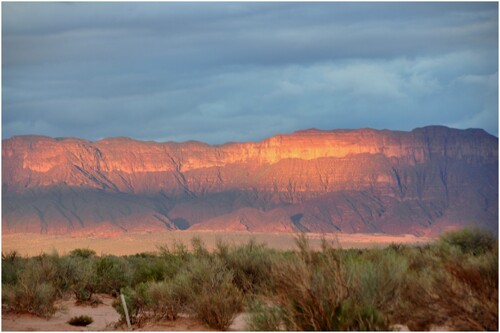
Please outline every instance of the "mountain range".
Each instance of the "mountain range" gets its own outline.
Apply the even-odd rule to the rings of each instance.
[[[277,135],[259,142],[231,143],[212,145],[194,141],[180,143],[141,141],[124,138],[109,138],[93,142],[76,138],[53,138],[42,136],[16,136],[2,141],[2,233],[34,233],[88,235],[113,235],[122,232],[172,230],[176,229],[281,232],[325,232],[435,235],[447,230],[469,225],[498,231],[498,138],[480,129],[459,130],[440,126],[428,126],[407,132],[369,129],[327,131],[312,129]]]

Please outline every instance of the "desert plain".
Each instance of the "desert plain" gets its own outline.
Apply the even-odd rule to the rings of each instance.
[[[218,241],[236,245],[244,244],[253,239],[258,243],[264,243],[267,247],[279,250],[291,250],[296,249],[295,240],[299,233],[270,233],[248,232],[221,232],[168,231],[164,232],[148,232],[126,233],[110,237],[106,236],[96,236],[84,237],[64,235],[24,234],[2,234],[2,252],[15,251],[23,256],[34,256],[43,253],[51,253],[55,251],[60,255],[64,255],[77,248],[93,249],[98,255],[132,255],[138,253],[158,251],[159,247],[171,247],[179,243],[183,244],[189,248],[192,238],[200,238],[209,250],[213,249]],[[348,248],[371,248],[384,247],[392,243],[415,244],[426,243],[434,239],[430,237],[419,237],[411,235],[360,234],[319,233],[307,233],[311,247],[316,249],[320,247],[323,238],[337,247]]]

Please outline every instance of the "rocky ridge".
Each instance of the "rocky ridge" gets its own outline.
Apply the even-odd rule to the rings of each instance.
[[[274,136],[259,142],[229,143],[215,146],[193,141],[182,143],[167,142],[163,143],[138,141],[125,138],[111,138],[94,142],[73,138],[53,138],[38,136],[18,136],[3,141],[2,152],[3,232],[86,233],[96,230],[109,233],[190,228],[200,230],[220,229],[262,231],[370,232],[428,234],[467,224],[473,224],[493,229],[498,228],[498,139],[479,129],[460,130],[431,125],[408,132],[369,129],[321,131],[313,129]]]

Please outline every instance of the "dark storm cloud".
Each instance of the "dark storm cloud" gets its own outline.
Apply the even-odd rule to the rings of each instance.
[[[93,140],[111,136],[128,136],[144,140],[179,141],[193,139],[214,143],[229,141],[258,140],[270,135],[311,127],[326,129],[370,127],[406,130],[429,124],[442,124],[461,128],[480,127],[498,135],[498,20],[496,3],[244,3],[3,3],[2,12],[3,85],[2,108],[3,137],[32,133],[54,136],[77,136]]]

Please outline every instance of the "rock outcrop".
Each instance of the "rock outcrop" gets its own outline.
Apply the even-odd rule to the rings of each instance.
[[[198,142],[173,143],[142,142],[124,138],[112,138],[94,142],[72,138],[55,139],[41,136],[20,136],[4,140],[2,149],[3,195],[2,225],[5,232],[85,233],[94,229],[111,233],[136,230],[193,229],[223,229],[257,231],[375,232],[429,234],[468,224],[494,229],[498,228],[498,139],[479,129],[459,130],[436,126],[406,132],[368,129],[323,131],[312,129],[273,137],[256,143],[230,143],[214,146]]]

